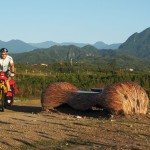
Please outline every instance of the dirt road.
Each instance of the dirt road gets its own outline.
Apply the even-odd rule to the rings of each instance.
[[[103,118],[107,116],[100,110],[89,110],[84,112],[76,111],[66,106],[58,108],[57,111],[52,111],[47,113],[42,111],[40,103],[40,100],[35,100],[33,101],[17,102],[11,107],[5,110],[5,112],[0,112],[0,149],[4,150],[21,149],[55,149],[57,146],[60,149],[76,149],[80,150],[89,149],[119,149],[137,149],[146,150],[150,149],[150,113],[145,116],[134,117],[128,116],[128,118],[112,116],[111,118]],[[51,141],[51,144],[47,144]]]

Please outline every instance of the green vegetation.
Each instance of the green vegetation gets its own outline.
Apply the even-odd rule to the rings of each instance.
[[[97,65],[88,65],[88,66],[84,64],[80,65],[75,65],[73,66],[68,63],[58,64],[59,63],[55,63],[48,66],[49,67],[41,66],[18,65],[16,65],[16,74],[15,78],[19,90],[19,94],[15,96],[17,97],[15,98],[26,99],[40,98],[42,90],[48,86],[49,85],[56,82],[67,82],[71,83],[80,89],[85,90],[89,90],[93,87],[99,87],[103,88],[108,85],[114,83],[127,80],[128,81],[132,81],[137,83],[143,87],[146,91],[150,98],[150,72],[146,71],[131,71],[127,70],[117,69],[113,66],[101,67]]]

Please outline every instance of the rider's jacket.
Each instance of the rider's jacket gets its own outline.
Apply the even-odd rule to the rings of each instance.
[[[11,64],[15,63],[13,62],[13,58],[11,56],[7,55],[5,59],[0,58],[0,71],[4,71],[5,72],[10,69],[10,64]]]

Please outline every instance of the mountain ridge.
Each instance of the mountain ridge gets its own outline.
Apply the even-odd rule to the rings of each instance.
[[[47,41],[39,43],[27,43],[23,41],[19,40],[14,40],[15,39],[5,42],[1,40],[0,41],[0,48],[5,47],[9,50],[10,53],[20,53],[32,51],[32,50],[40,48],[48,48],[56,45],[60,46],[64,46],[64,45],[68,46],[70,45],[74,45],[78,47],[83,47],[87,45],[91,45],[99,49],[117,49],[120,45],[120,43],[112,44],[108,45],[110,44],[105,44],[104,42],[100,41],[97,42],[93,44],[86,43],[82,43],[68,42],[57,43],[52,41]]]
[[[81,48],[73,45],[67,46],[60,46],[56,45],[45,49],[36,49],[32,51],[18,54],[12,54],[13,57],[16,63],[23,64],[30,64],[28,65],[34,64],[47,63],[45,64],[57,63],[70,62],[71,59],[73,63],[77,65],[86,64],[88,65],[93,64],[103,66],[115,65],[119,68],[129,68],[146,69],[150,69],[150,67],[148,63],[149,61],[145,59],[142,59],[132,56],[121,54],[116,51],[109,49],[111,50],[102,49],[100,50],[90,45],[87,45]]]
[[[93,45],[89,44],[84,45],[84,43],[78,43],[79,45],[74,45],[74,43],[66,42],[63,43],[64,45],[58,43],[58,45],[54,45],[47,48],[39,48],[35,46],[37,45],[32,45],[32,47],[29,43],[28,46],[31,46],[32,50],[21,53],[17,54],[12,54],[16,63],[27,63],[27,62],[31,64],[34,63],[38,63],[69,62],[71,58],[74,61],[80,63],[82,62],[88,64],[108,65],[114,63],[112,64],[117,64],[118,67],[123,68],[127,67],[136,68],[145,68],[150,69],[149,58],[150,60],[150,28],[148,28],[139,33],[136,32],[129,37],[125,42],[120,45],[118,49],[115,50],[110,48],[110,49],[105,49],[105,45],[108,48],[108,45],[101,41],[94,43]],[[18,40],[17,40],[18,43],[22,43],[19,45],[27,44],[23,42]],[[4,46],[4,42],[0,40],[0,46]],[[98,48],[100,44],[104,48],[102,49],[98,49]],[[11,44],[17,41],[14,40],[8,42]],[[46,41],[44,44],[47,44],[48,47],[49,41]],[[51,41],[50,41],[52,44],[56,44],[55,42]],[[10,49],[9,52],[11,52]]]
[[[119,51],[120,52],[124,54],[134,55],[135,56],[141,58],[145,58],[150,59],[150,28],[148,28],[143,31],[139,33],[136,32],[129,37],[125,42],[120,45],[118,49]]]
[[[12,39],[12,40],[5,42],[0,40],[0,48],[4,48],[3,47],[8,49],[10,53],[18,53],[27,52],[37,48],[37,47],[32,46],[20,40],[16,40]]]
[[[27,43],[29,44],[36,47],[41,48],[48,48],[55,45],[59,45],[61,46],[66,45],[70,46],[68,45],[74,45],[79,47],[83,47],[87,45],[91,45],[99,49],[116,49],[122,44],[120,43],[107,44],[101,41],[97,41],[97,42],[93,44],[87,43],[82,43],[70,42],[66,42],[58,43],[51,41],[45,41],[47,42],[35,43]]]

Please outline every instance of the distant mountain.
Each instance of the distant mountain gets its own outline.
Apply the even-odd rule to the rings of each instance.
[[[99,42],[101,41],[94,43],[96,44],[82,43],[66,42],[58,43],[51,41],[47,41],[39,43],[26,43],[20,40],[11,40],[7,42],[1,41],[0,39],[0,48],[4,47],[8,48],[9,52],[12,53],[21,53],[26,52],[39,48],[48,48],[56,45],[57,46],[66,46],[73,45],[81,48],[82,47],[86,46],[87,45],[91,45],[97,48],[98,49],[116,49],[118,48],[120,44],[110,44],[110,45],[103,43],[105,42]]]
[[[67,45],[65,46],[73,45],[78,47],[82,47],[86,45],[90,45],[87,43],[80,43],[68,42],[58,43],[51,41],[45,41],[47,42],[35,43],[27,43],[29,44],[36,47],[41,48],[48,48],[56,45],[57,46],[62,46]]]
[[[11,40],[7,42],[1,41],[0,42],[0,48],[4,48],[3,47],[8,49],[9,51],[9,53],[20,53],[30,51],[38,47],[31,46],[31,45],[24,42],[20,40]]]
[[[100,42],[96,42],[95,44],[92,45],[98,49],[118,49],[121,44],[122,43],[110,44],[110,45],[103,43],[105,42],[99,41]]]
[[[57,45],[59,44],[52,41],[44,41],[46,42],[36,43],[27,43],[30,44],[32,46],[39,48],[48,48],[55,45]]]
[[[60,46],[67,45],[65,46],[73,45],[79,47],[83,47],[87,45],[91,45],[97,48],[98,49],[118,49],[118,48],[121,44],[122,43],[113,44],[109,44],[111,45],[105,44],[105,43],[101,41],[97,42],[94,44],[84,43],[80,43],[68,42],[58,43],[51,41],[45,41],[47,42],[35,43],[27,43],[29,44],[36,47],[41,48],[48,48],[55,45]]]
[[[146,29],[140,33],[135,33],[128,38],[124,43],[120,45],[119,49],[119,53],[120,52],[124,54],[135,56],[141,58],[143,58],[150,59],[150,28],[148,28]]]
[[[13,40],[6,42],[0,41],[0,48],[4,47],[8,48],[10,53],[15,53],[11,56],[13,56],[16,63],[27,63],[31,64],[36,63],[44,63],[63,62],[67,62],[71,59],[75,62],[81,63],[103,65],[115,63],[118,67],[123,67],[123,68],[127,67],[136,68],[140,68],[144,69],[145,68],[150,69],[150,63],[149,65],[150,55],[150,28],[146,29],[140,33],[135,33],[128,38],[124,43],[112,44],[108,45],[103,42],[99,41],[94,44],[82,43],[74,43],[68,42],[60,43],[56,43],[52,41],[48,41],[40,43],[26,43],[22,41],[18,40]],[[18,54],[14,54],[16,53],[20,53]]]
[[[96,57],[95,52],[93,55],[92,51],[97,51],[99,50],[99,54],[101,51],[100,50],[109,50],[105,52],[109,55],[110,49],[114,51],[115,48],[116,54],[130,56],[135,58],[144,59],[150,59],[150,28],[148,28],[146,29],[140,33],[135,33],[128,38],[124,43],[120,44],[121,43],[116,44],[112,44],[108,45],[101,41],[94,43],[96,44],[80,43],[74,43],[70,42],[56,43],[52,41],[48,41],[40,43],[26,43],[22,41],[18,40],[13,40],[6,42],[0,41],[0,48],[4,47],[8,48],[10,53],[19,53],[28,52],[34,50],[38,52],[37,50],[39,49],[45,51],[45,49],[47,49],[51,52],[52,50],[53,52],[49,54],[54,55],[52,54],[59,56],[61,59],[61,55],[65,57],[65,53],[66,55],[65,50],[66,52],[71,45],[71,49],[76,49],[77,52],[79,48],[80,54],[79,52],[78,56],[82,57],[79,54],[91,56],[95,55]],[[85,51],[86,47],[88,47],[88,52],[90,48],[91,54],[87,54]],[[57,57],[54,56],[52,59],[54,58],[57,62]],[[74,51],[74,53],[75,57],[77,57],[77,54],[76,56]],[[40,58],[40,55],[38,54],[39,55],[38,58]],[[75,48],[72,47],[74,46]]]
[[[64,43],[59,43],[59,45],[64,46],[62,45],[70,46],[68,45],[73,45],[79,47],[83,47],[90,44],[86,43],[80,43],[68,42],[62,42]]]

